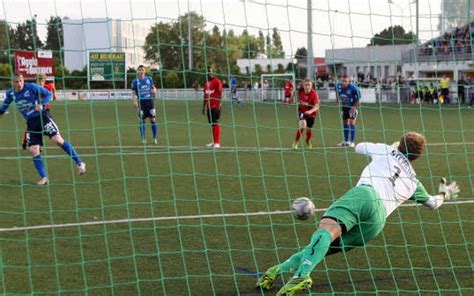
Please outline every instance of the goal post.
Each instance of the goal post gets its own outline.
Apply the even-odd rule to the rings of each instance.
[[[284,95],[284,86],[286,81],[289,80],[292,82],[294,88],[296,88],[296,82],[294,73],[280,73],[276,74],[261,74],[261,89],[260,96],[261,100],[265,101],[266,100],[270,100],[283,101]]]

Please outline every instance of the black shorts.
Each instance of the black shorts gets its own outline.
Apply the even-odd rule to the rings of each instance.
[[[138,116],[140,120],[143,120],[147,118],[156,118],[156,110],[154,106],[154,101],[150,99],[151,100],[140,100],[139,103],[139,111]]]
[[[217,108],[209,109],[208,107],[207,112],[208,122],[212,124],[216,124],[219,123],[221,110],[219,109],[221,108]]]
[[[342,107],[341,116],[341,117],[343,120],[350,119],[356,119],[358,114],[357,108],[356,111],[354,113],[350,112],[351,108],[352,107]]]
[[[446,98],[447,96],[448,98],[450,93],[449,88],[442,88],[441,91],[441,95]]]
[[[312,128],[314,126],[315,118],[316,117],[310,117],[306,115],[303,113],[299,113],[299,120],[305,120],[306,122],[306,127],[308,128]]]
[[[59,129],[53,120],[46,114],[41,114],[43,115],[27,120],[27,144],[29,148],[29,146],[38,145],[43,146],[43,135],[47,135],[50,138],[54,136],[59,134]]]

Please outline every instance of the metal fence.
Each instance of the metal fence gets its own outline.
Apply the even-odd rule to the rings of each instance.
[[[413,90],[406,86],[401,86],[388,89],[383,89],[365,88],[362,97],[362,103],[409,103],[411,100],[411,94]],[[118,99],[127,100],[131,99],[131,90],[58,90],[57,95],[59,100],[114,100]],[[284,97],[284,93],[282,89],[238,89],[237,94],[240,100],[245,101],[282,101]],[[192,89],[159,89],[157,93],[156,98],[160,100],[203,100],[203,91]],[[317,90],[320,101],[325,102],[335,101],[335,92],[333,88],[327,89],[319,89]],[[225,101],[230,101],[232,97],[230,90],[226,89],[223,94],[222,99]],[[451,103],[457,103],[457,93],[451,92]],[[466,101],[470,102],[470,89],[466,88]],[[0,95],[0,101],[4,97]]]
[[[466,61],[473,60],[473,52],[471,46],[467,45],[468,46],[464,46],[437,48],[422,48],[412,49],[402,53],[402,62],[407,63],[432,63],[450,61]]]

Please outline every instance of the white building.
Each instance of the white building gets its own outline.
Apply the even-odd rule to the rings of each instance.
[[[64,41],[64,58],[65,67],[70,70],[82,70],[87,64],[88,51],[103,52],[125,52],[126,60],[126,67],[136,67],[141,64],[145,64],[143,46],[147,35],[151,27],[143,23],[134,22],[127,20],[113,20],[109,18],[89,18],[75,20],[63,19]]]
[[[374,78],[380,80],[394,78],[402,73],[402,53],[406,51],[414,48],[414,44],[406,44],[406,45],[372,46],[357,48],[331,49],[325,51],[325,58],[326,64],[330,72],[333,76],[337,74],[337,76],[346,75],[355,77],[359,73],[366,75],[370,75]]]
[[[265,73],[269,67],[273,70],[277,70],[279,66],[277,65],[282,65],[279,67],[283,67],[284,71],[289,63],[293,63],[293,59],[289,58],[275,58],[271,59],[267,58],[259,58],[255,59],[237,59],[237,65],[239,68],[241,74],[249,74],[255,71],[255,66],[259,64]]]

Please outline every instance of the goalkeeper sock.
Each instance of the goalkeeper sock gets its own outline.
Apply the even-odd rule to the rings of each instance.
[[[153,139],[156,139],[157,135],[157,126],[156,122],[151,122],[152,133],[153,135]]]
[[[40,154],[38,155],[33,157],[33,159],[34,165],[41,179],[47,176],[46,173],[42,159],[41,155]]]
[[[145,139],[145,132],[146,130],[145,121],[141,121],[140,124],[140,131],[141,139]]]
[[[278,265],[282,273],[287,272],[291,272],[295,270],[300,265],[303,254],[303,252],[299,252],[292,255],[292,256],[282,263]]]
[[[350,129],[348,124],[344,124],[343,127],[344,141],[347,142],[348,142]]]
[[[65,141],[64,141],[63,145],[60,147],[69,155],[69,157],[70,155],[77,165],[80,165],[82,161],[72,145],[69,142]]]
[[[355,142],[356,132],[356,125],[350,125],[349,128],[350,126],[350,130],[351,142]]]
[[[309,276],[318,263],[322,261],[328,251],[330,245],[332,241],[332,236],[327,230],[323,229],[318,229],[312,236],[310,244],[304,248],[302,252],[303,254],[300,265],[298,269],[294,276],[303,277]]]

